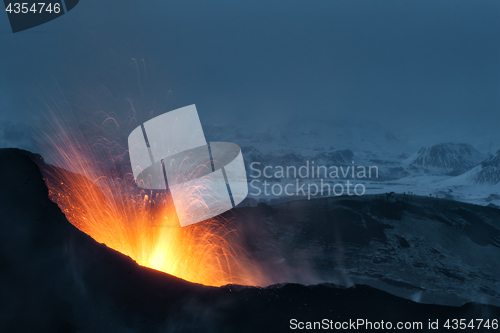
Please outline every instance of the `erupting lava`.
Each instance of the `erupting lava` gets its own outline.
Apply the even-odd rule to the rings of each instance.
[[[44,128],[42,132],[44,139],[49,141],[49,148],[44,149],[52,158],[58,167],[45,166],[43,170],[51,199],[57,203],[72,224],[96,240],[134,259],[138,264],[165,272],[192,282],[216,286],[232,283],[250,285],[258,284],[255,271],[251,275],[245,267],[250,263],[239,247],[233,244],[234,238],[231,231],[224,227],[221,218],[180,228],[172,200],[166,193],[140,189],[135,186],[132,175],[123,172],[110,162],[110,154],[111,141],[101,138],[90,144],[78,131],[72,131],[55,117],[51,117],[51,129]]]

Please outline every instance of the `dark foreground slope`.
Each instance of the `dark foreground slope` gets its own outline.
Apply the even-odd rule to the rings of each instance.
[[[459,307],[420,304],[400,298],[367,286],[341,288],[330,285],[304,286],[294,284],[265,288],[206,287],[190,283],[166,274],[139,266],[129,258],[98,243],[72,226],[55,204],[48,199],[48,192],[38,168],[30,154],[14,149],[0,150],[0,167],[1,181],[0,194],[0,332],[279,332],[288,330],[290,319],[295,318],[301,321],[321,320],[326,318],[338,321],[361,318],[373,321],[421,321],[426,328],[428,320],[452,318],[477,319],[500,318],[500,308],[472,303]]]
[[[262,267],[267,267],[267,275],[279,281],[283,280],[306,283],[327,281],[345,285],[364,284],[410,299],[422,302],[458,306],[470,301],[500,305],[500,209],[468,204],[449,200],[398,194],[327,198],[289,202],[271,207],[261,204],[258,208],[247,207],[227,213],[242,238],[242,242]]]

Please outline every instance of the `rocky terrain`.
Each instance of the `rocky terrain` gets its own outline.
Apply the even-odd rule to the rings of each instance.
[[[471,301],[500,305],[500,209],[460,203],[450,200],[399,194],[384,194],[364,197],[348,196],[288,202],[274,206],[260,205],[257,210],[242,213],[234,220],[236,230],[244,230],[243,235],[257,258],[270,267],[268,274],[275,274],[277,279],[283,279],[279,272],[286,272],[296,278],[295,282],[326,281],[347,285],[362,283],[391,292],[403,297],[423,302],[456,305]]]

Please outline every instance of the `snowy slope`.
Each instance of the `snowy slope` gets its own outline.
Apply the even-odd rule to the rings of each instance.
[[[489,184],[494,185],[500,183],[500,150],[495,154],[497,155],[492,156],[481,163],[476,173],[472,176],[473,182],[480,184]]]
[[[478,185],[482,185],[487,186],[496,185],[500,183],[500,149],[495,155],[491,156],[469,171],[461,175],[442,182],[442,185],[449,186],[459,186]]]

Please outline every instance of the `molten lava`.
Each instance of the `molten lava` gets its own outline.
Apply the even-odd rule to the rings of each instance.
[[[250,285],[258,284],[256,274],[246,274],[253,269],[247,269],[249,262],[243,252],[234,243],[232,232],[225,227],[222,219],[215,219],[181,228],[172,201],[166,192],[155,192],[138,189],[135,185],[131,174],[125,174],[110,163],[109,151],[101,147],[111,147],[110,142],[102,139],[89,143],[80,134],[76,135],[55,119],[51,119],[53,128],[44,130],[42,134],[50,143],[48,152],[58,167],[45,166],[43,170],[51,199],[57,203],[68,219],[73,225],[96,240],[134,259],[138,264],[168,273],[189,281],[209,285],[218,286],[232,283]]]

